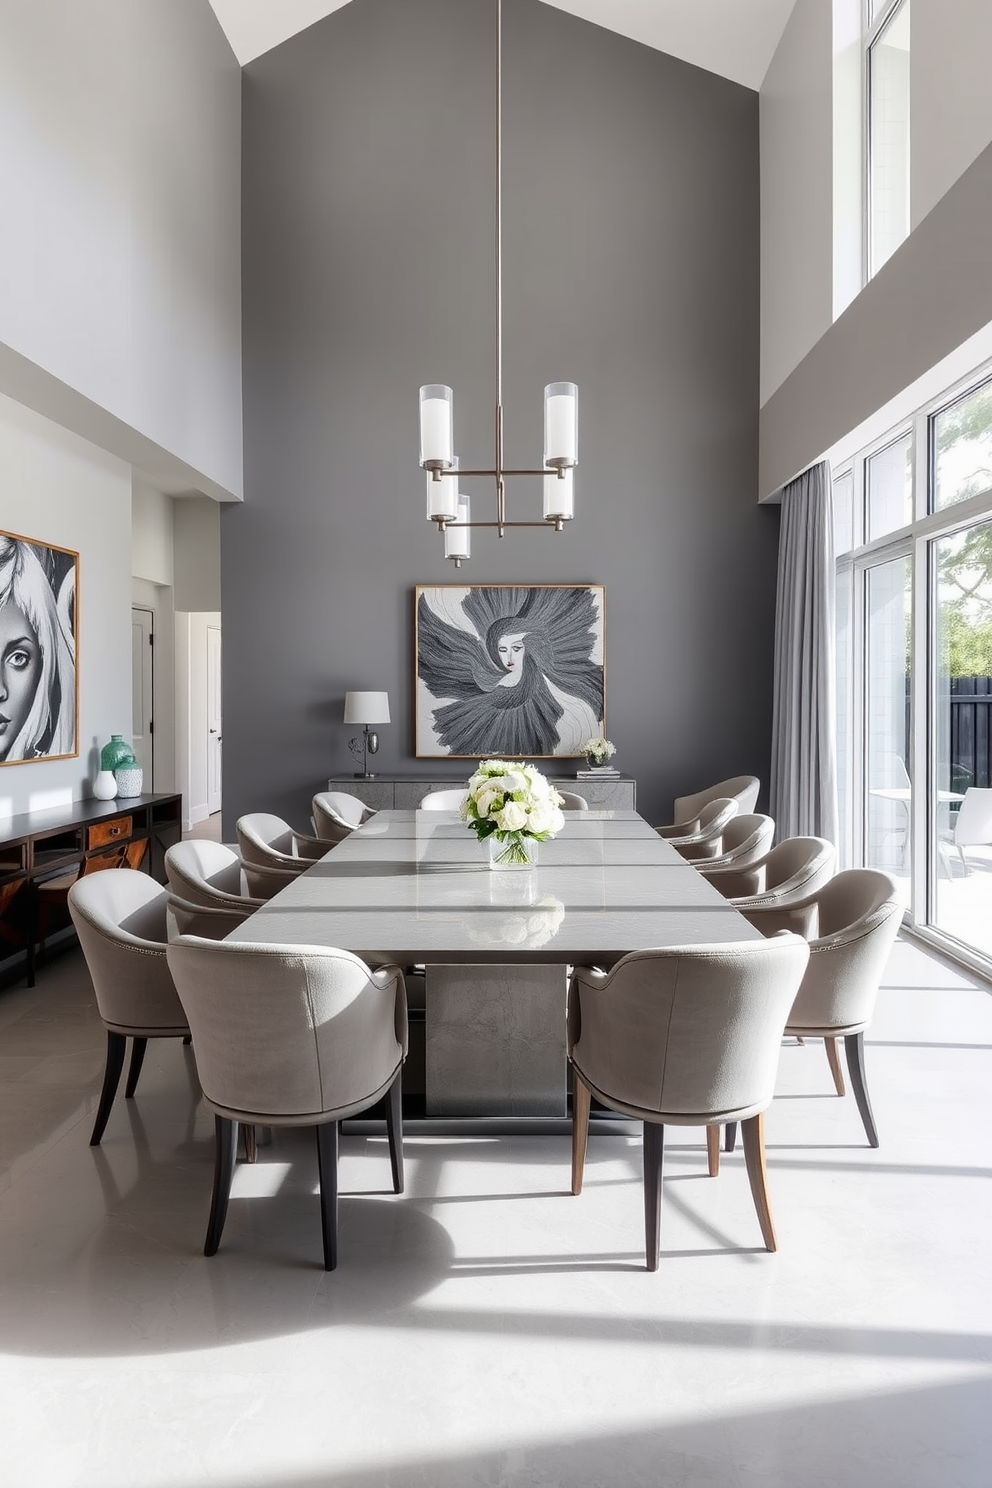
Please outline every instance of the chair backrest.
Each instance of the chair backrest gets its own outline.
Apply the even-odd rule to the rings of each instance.
[[[251,900],[242,900],[244,908],[239,910],[234,899],[227,900],[223,906],[219,903],[214,905],[187,901],[172,892],[168,899],[168,937],[170,941],[182,935],[192,935],[217,940],[222,939],[240,926],[254,911]]]
[[[676,798],[673,811],[673,821],[677,823],[694,820],[699,817],[703,807],[715,798],[730,798],[735,800],[739,813],[749,813],[754,811],[760,787],[759,779],[748,774],[727,779],[694,794]]]
[[[458,810],[468,794],[464,788],[433,791],[424,796],[420,803],[420,810]]]
[[[108,1026],[119,1032],[145,1034],[186,1033],[187,1023],[166,962],[168,891],[143,872],[122,868],[114,872],[98,873],[79,878],[68,891],[68,904],[92,981],[100,1015]]]
[[[238,852],[227,845],[208,840],[189,839],[169,847],[165,857],[165,867],[169,885],[177,895],[189,903],[211,906],[228,899],[241,899],[241,864]]]
[[[765,857],[771,848],[774,837],[775,824],[771,816],[749,813],[734,817],[725,825],[722,835],[722,852],[720,857],[707,864],[707,869],[724,866],[745,867]]]
[[[298,861],[301,871],[307,864],[307,859],[298,859],[296,852],[296,835],[289,823],[275,815],[267,813],[250,813],[240,818],[236,824],[236,832],[242,859],[265,866],[287,866]]]
[[[788,1020],[788,1028],[820,1035],[858,1032],[871,1020],[882,974],[902,920],[905,899],[895,879],[877,869],[853,869],[840,872],[818,892],[819,936],[810,943],[810,962]]]
[[[286,867],[255,863],[242,858],[241,867],[248,892],[252,899],[258,901],[268,901],[299,876],[299,869],[295,867]]]
[[[558,793],[561,798],[561,809],[565,810],[582,811],[588,811],[589,807],[588,800],[581,795],[573,792],[561,791]]]
[[[992,844],[992,789],[970,787],[965,791],[954,828],[954,843],[957,846]]]
[[[715,798],[702,807],[699,813],[699,829],[693,836],[698,839],[705,840],[722,834],[724,828],[738,813],[739,807],[733,798]]]
[[[223,1113],[300,1125],[313,1124],[330,1111],[345,1115],[368,1104],[369,1098],[389,1086],[406,1051],[406,1006],[402,973],[395,967],[373,972],[358,958],[343,950],[270,944],[247,945],[184,936],[169,945],[168,960],[192,1031],[200,1081],[206,1099]]]
[[[313,796],[312,805],[314,831],[319,838],[332,842],[340,841],[362,823],[368,808],[360,799],[346,792],[336,791],[324,791]]]
[[[809,836],[788,839],[774,847],[764,860],[765,870],[764,894],[778,898],[804,898],[818,892],[833,875],[836,858],[835,847],[824,838]]]
[[[582,996],[581,980],[573,980],[569,1005],[570,1052],[586,1083],[620,1107],[669,1115],[686,1123],[694,1116],[703,1124],[727,1113],[756,1114],[772,1101],[782,1033],[808,961],[809,949],[801,938],[787,933],[765,941],[694,947],[677,947],[631,953],[618,962],[602,985],[609,995]]]

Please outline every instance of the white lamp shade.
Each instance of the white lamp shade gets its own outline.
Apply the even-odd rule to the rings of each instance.
[[[575,384],[559,382],[547,385],[545,389],[545,465],[556,468],[574,466],[577,462],[577,388]]]
[[[458,519],[445,527],[444,533],[446,558],[461,560],[470,558],[470,529],[466,524],[470,522],[470,501],[467,494],[458,493]]]
[[[423,385],[420,390],[420,426],[421,466],[436,465],[446,468],[450,467],[453,456],[453,391],[445,385]]]
[[[546,520],[569,520],[573,518],[574,510],[573,468],[565,468],[562,476],[550,474],[544,476],[544,492],[543,515]]]
[[[427,518],[433,520],[443,518],[453,521],[458,517],[458,495],[457,484],[458,458],[454,457],[451,468],[454,473],[441,476],[441,480],[435,480],[432,473],[428,472],[426,480],[427,492]]]
[[[344,722],[350,724],[381,724],[390,722],[388,692],[347,692],[345,696],[344,715]]]

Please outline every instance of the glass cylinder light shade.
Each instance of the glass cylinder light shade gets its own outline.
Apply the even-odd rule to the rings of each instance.
[[[466,525],[470,520],[470,501],[468,495],[459,492],[457,500],[458,516],[456,521],[446,526],[444,530],[445,548],[445,557],[459,561],[470,558],[470,529]]]
[[[442,385],[425,385],[420,388],[420,465],[426,468],[450,468],[453,457],[453,394],[449,387]]]
[[[571,520],[574,514],[573,483],[573,468],[566,468],[562,476],[550,474],[544,476],[544,492],[543,513],[545,520]]]
[[[568,468],[577,464],[577,388],[575,384],[560,382],[547,385],[545,389],[545,420],[544,465],[553,468]]]
[[[439,480],[435,479],[432,471],[428,471],[426,479],[427,495],[427,517],[431,520],[444,519],[455,521],[458,515],[458,458],[454,457],[451,463],[451,474],[442,475]]]

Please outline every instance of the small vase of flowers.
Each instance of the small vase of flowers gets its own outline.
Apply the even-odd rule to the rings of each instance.
[[[462,818],[481,840],[488,843],[491,868],[531,868],[536,862],[537,844],[554,837],[564,826],[560,796],[538,769],[524,763],[491,760],[482,762],[468,782],[467,795],[461,807]]]
[[[586,758],[587,766],[592,769],[601,768],[608,765],[609,760],[615,755],[616,749],[613,743],[604,737],[596,737],[588,739],[581,747]]]

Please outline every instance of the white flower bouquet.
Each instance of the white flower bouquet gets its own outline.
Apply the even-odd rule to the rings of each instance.
[[[468,782],[466,798],[461,807],[462,818],[482,840],[490,839],[491,864],[495,867],[527,867],[534,861],[534,844],[552,838],[563,829],[562,798],[535,766],[490,759],[482,762]]]
[[[602,736],[588,739],[581,747],[582,751],[591,766],[600,767],[606,764],[608,760],[612,758],[616,752],[614,744]]]

